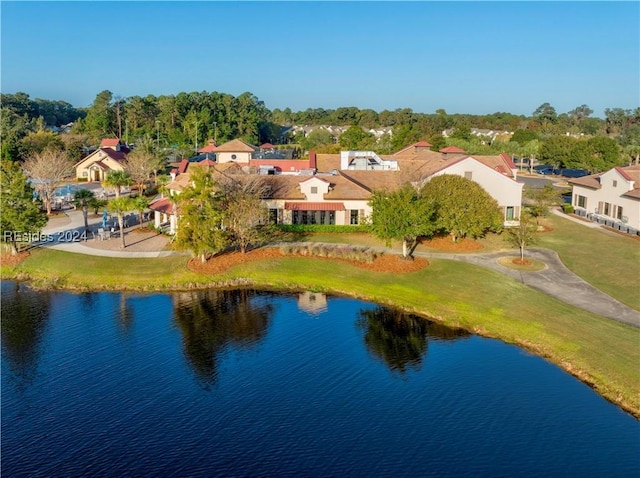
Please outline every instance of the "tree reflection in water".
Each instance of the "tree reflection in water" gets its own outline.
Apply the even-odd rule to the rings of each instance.
[[[364,331],[364,342],[370,354],[379,359],[388,366],[391,371],[403,374],[411,369],[419,370],[422,364],[423,358],[427,351],[429,339],[446,340],[455,340],[472,335],[461,329],[453,329],[412,314],[408,314],[396,309],[379,306],[373,309],[360,309],[357,327]]]
[[[234,290],[228,291],[211,290],[207,291],[174,293],[174,319],[183,337],[183,350],[189,364],[200,381],[206,385],[214,384],[217,376],[216,358],[230,347],[247,348],[256,344],[265,336],[274,308],[270,300],[259,300],[265,295],[246,290]]]
[[[23,383],[30,383],[35,377],[42,348],[41,343],[46,328],[51,306],[51,294],[45,291],[35,291],[24,285],[17,282],[3,282],[2,287],[2,303],[0,325],[2,347],[4,356],[11,372]]]

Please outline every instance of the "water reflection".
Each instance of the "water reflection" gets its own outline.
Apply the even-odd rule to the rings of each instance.
[[[2,298],[2,304],[0,326],[1,333],[2,353],[12,374],[25,384],[31,382],[35,376],[42,349],[42,343],[51,307],[51,294],[45,291],[35,291],[19,283],[13,282],[3,282],[1,290]]]
[[[128,335],[132,332],[134,320],[134,315],[132,307],[129,303],[127,295],[123,292],[119,297],[118,312],[117,316],[119,329],[124,335]]]
[[[299,309],[314,316],[319,315],[327,311],[327,294],[316,292],[305,291],[298,294],[298,305]]]
[[[469,332],[459,329],[453,329],[411,314],[408,314],[396,309],[379,306],[373,309],[363,309],[359,311],[359,317],[356,323],[357,327],[364,332],[364,342],[370,354],[379,359],[392,371],[404,374],[410,369],[419,370],[427,352],[429,339],[452,340],[470,336]]]
[[[209,291],[185,292],[174,294],[174,319],[183,337],[183,351],[191,367],[200,381],[207,385],[215,383],[217,375],[216,357],[230,346],[245,348],[253,346],[264,338],[275,308],[268,300],[260,300],[261,296],[252,291],[244,290],[222,291],[211,290]]]

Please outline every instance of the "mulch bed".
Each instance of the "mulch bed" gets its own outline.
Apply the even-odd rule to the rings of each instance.
[[[245,254],[238,252],[232,252],[219,255],[209,259],[203,264],[199,258],[191,259],[188,264],[189,269],[197,273],[210,274],[218,274],[238,264],[282,257],[286,255],[278,248],[264,248],[249,251]],[[427,260],[423,258],[415,258],[412,260],[406,260],[399,256],[391,254],[382,254],[369,263],[365,262],[334,258],[327,258],[316,256],[303,256],[318,259],[347,262],[357,267],[376,272],[395,273],[406,273],[418,271],[430,265]]]
[[[27,251],[21,251],[17,255],[5,254],[4,253],[0,255],[0,264],[8,266],[14,266],[18,264],[28,257],[31,254]]]
[[[455,242],[453,242],[450,236],[444,236],[442,237],[437,237],[427,240],[423,240],[419,243],[426,247],[436,249],[443,252],[472,252],[480,250],[484,247],[481,244],[474,240],[469,238],[465,238],[459,239]]]

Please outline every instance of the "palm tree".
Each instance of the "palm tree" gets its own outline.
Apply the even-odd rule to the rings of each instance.
[[[124,171],[110,171],[107,175],[102,184],[108,187],[113,187],[115,190],[116,198],[119,198],[122,186],[128,186],[131,181],[130,177],[128,173]]]
[[[84,232],[85,242],[88,234],[88,212],[89,206],[91,202],[95,197],[93,192],[87,189],[80,189],[75,192],[74,197],[74,203],[76,207],[82,207],[83,214],[84,220],[84,226],[85,230]]]
[[[121,241],[121,249],[126,247],[123,230],[123,219],[124,213],[132,209],[132,203],[131,198],[122,196],[124,197],[118,197],[110,201],[108,205],[109,210],[117,215],[120,233]]]
[[[143,222],[143,214],[148,205],[148,201],[146,197],[144,197],[141,193],[132,199],[132,204],[135,210],[138,211],[139,217],[139,228],[142,228]]]

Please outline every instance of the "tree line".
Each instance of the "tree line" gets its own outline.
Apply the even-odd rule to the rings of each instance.
[[[211,138],[218,144],[238,137],[252,144],[291,142],[306,151],[337,152],[343,149],[373,150],[381,154],[389,154],[415,142],[425,140],[431,143],[435,151],[446,146],[458,146],[470,154],[497,154],[504,152],[520,157],[532,157],[559,167],[582,167],[594,172],[640,158],[640,109],[606,108],[604,118],[592,117],[593,111],[587,104],[559,114],[551,104],[543,103],[529,116],[500,112],[484,115],[449,114],[442,108],[432,114],[418,113],[409,108],[380,111],[345,106],[335,109],[311,108],[295,112],[288,108],[270,110],[252,93],[246,92],[237,96],[216,92],[182,92],[175,95],[121,97],[106,90],[98,93],[89,108],[75,108],[65,102],[31,99],[26,93],[1,94],[1,110],[2,158],[14,160],[24,159],[45,149],[63,150],[72,163],[81,159],[90,145],[96,145],[103,137],[118,137],[131,144],[144,137],[152,138],[158,148],[171,149],[182,157],[190,156]],[[281,125],[350,126],[345,132],[337,137],[327,130],[317,129],[308,134],[283,135]],[[509,141],[472,133],[472,128],[515,132]],[[70,134],[59,135],[46,129],[46,125],[71,123],[75,123]],[[390,133],[375,137],[369,129],[391,127]]]

